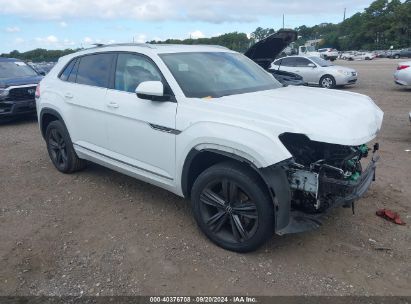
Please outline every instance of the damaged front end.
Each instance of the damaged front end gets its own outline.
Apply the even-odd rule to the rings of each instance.
[[[354,146],[348,146],[312,141],[306,136],[301,134],[285,133],[278,137],[292,155],[293,159],[282,165],[286,173],[289,184],[290,211],[288,211],[289,221],[284,227],[277,227],[277,234],[294,233],[313,229],[321,225],[319,219],[325,212],[334,207],[339,206],[352,207],[354,213],[354,202],[367,191],[375,176],[376,163],[379,159],[375,152],[380,148],[376,143],[372,150],[366,145]],[[367,165],[363,168],[366,158],[371,158]],[[283,208],[280,204],[279,209]]]

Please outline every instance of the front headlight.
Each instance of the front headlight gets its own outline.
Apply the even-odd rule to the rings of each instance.
[[[338,70],[339,73],[345,76],[351,76],[351,72],[344,70]]]
[[[9,94],[9,90],[5,89],[0,89],[0,98],[3,98],[8,96]]]

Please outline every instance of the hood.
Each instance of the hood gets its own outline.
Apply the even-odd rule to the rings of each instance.
[[[43,77],[41,76],[31,76],[29,77],[22,77],[14,78],[0,79],[0,88],[6,88],[11,86],[15,86],[31,84],[37,84],[41,81]]]
[[[286,132],[304,134],[314,141],[336,144],[354,146],[360,145],[368,142],[375,138],[381,127],[383,117],[383,113],[373,101],[367,96],[355,93],[332,90],[304,87],[287,87],[266,91],[244,94],[242,99],[237,95],[222,97],[219,105],[229,107],[229,111],[235,115],[241,116],[256,125],[266,128],[276,136]]]
[[[246,56],[251,59],[257,63],[265,69],[267,69],[270,65],[283,50],[292,42],[296,41],[297,37],[297,32],[293,30],[281,30],[258,42],[249,48],[244,54]]]

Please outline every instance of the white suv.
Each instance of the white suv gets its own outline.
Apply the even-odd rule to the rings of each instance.
[[[351,206],[369,187],[374,177],[376,157],[372,157],[367,168],[362,169],[360,161],[368,155],[367,143],[374,139],[381,126],[383,113],[369,97],[353,93],[291,86],[283,87],[272,76],[251,60],[236,52],[217,46],[127,45],[122,44],[97,47],[63,57],[37,88],[37,106],[40,129],[46,142],[49,155],[55,167],[63,173],[70,173],[84,168],[88,160],[166,189],[180,196],[191,198],[195,218],[201,229],[213,242],[226,249],[241,252],[254,250],[273,235],[305,231],[319,226],[321,216],[333,206]]]
[[[318,51],[323,59],[328,60],[335,61],[338,57],[338,52],[336,49],[328,48],[321,48],[323,49],[318,49]]]

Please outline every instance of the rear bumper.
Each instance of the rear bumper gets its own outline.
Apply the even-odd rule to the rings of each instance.
[[[375,178],[376,166],[379,156],[377,155],[373,155],[371,162],[363,172],[360,179],[356,181],[347,181],[334,179],[325,177],[321,178],[319,186],[323,188],[327,187],[328,191],[332,188],[332,192],[336,194],[335,198],[329,202],[330,207],[321,213],[313,214],[305,213],[298,210],[292,210],[289,214],[289,224],[283,228],[276,231],[276,233],[280,235],[303,232],[313,230],[318,228],[322,225],[325,215],[333,209],[337,207],[346,206],[350,205],[362,197],[370,187]]]
[[[21,115],[28,114],[32,114],[36,113],[36,105],[34,97],[33,99],[23,100],[19,101],[1,100],[0,101],[0,118],[3,117],[8,117]]]

